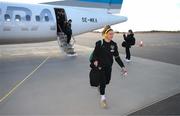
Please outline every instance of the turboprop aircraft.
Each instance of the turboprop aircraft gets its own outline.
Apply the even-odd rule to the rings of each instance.
[[[0,45],[5,44],[31,43],[39,42],[52,41],[58,40],[59,45],[63,48],[66,48],[67,44],[63,41],[66,39],[66,35],[63,32],[63,27],[62,22],[66,21],[70,19],[72,20],[72,34],[73,36],[88,32],[97,29],[104,27],[106,25],[110,25],[124,22],[128,19],[123,16],[119,16],[115,14],[115,13],[120,11],[123,1],[124,0],[68,0],[64,1],[59,1],[36,4],[12,3],[4,2],[0,2]],[[69,47],[69,48],[72,53],[72,46]]]

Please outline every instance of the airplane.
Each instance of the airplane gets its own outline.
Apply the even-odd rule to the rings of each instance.
[[[50,2],[38,4],[13,3],[5,2],[0,2],[0,45],[7,44],[31,43],[51,41],[55,41],[58,40],[59,45],[62,47],[62,38],[65,37],[65,33],[63,36],[63,27],[59,19],[63,19],[63,21],[72,20],[72,36],[78,35],[84,33],[104,27],[106,25],[111,25],[124,22],[128,19],[124,16],[117,16],[115,13],[120,11],[123,1],[124,0],[68,0],[66,1],[60,1]]]

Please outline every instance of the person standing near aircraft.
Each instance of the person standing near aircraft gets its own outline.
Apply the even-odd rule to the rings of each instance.
[[[71,24],[72,20],[70,19],[69,18],[68,22],[65,23],[65,27],[64,31],[67,36],[67,44],[69,44],[71,39],[72,33]]]
[[[130,61],[131,57],[130,49],[132,45],[135,45],[135,40],[133,31],[131,29],[127,31],[129,32],[126,34],[124,32],[123,37],[125,41],[122,43],[123,48],[124,47],[125,47],[126,57],[125,61],[128,62],[132,61],[131,60]]]
[[[106,85],[110,84],[111,76],[113,61],[113,57],[114,57],[116,61],[122,69],[122,72],[127,74],[127,70],[126,70],[124,65],[119,55],[118,48],[117,44],[112,40],[113,38],[113,33],[114,35],[113,29],[110,28],[110,25],[108,28],[106,25],[102,33],[104,37],[103,40],[100,40],[96,42],[96,45],[93,54],[91,62],[95,67],[98,67],[99,71],[100,69],[102,73],[100,77],[100,83],[98,88],[101,96],[100,104],[102,108],[107,108],[107,104],[105,95],[105,91]]]

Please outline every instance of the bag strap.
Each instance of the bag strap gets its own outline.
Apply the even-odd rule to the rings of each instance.
[[[101,47],[103,44],[103,40],[101,40]]]
[[[90,55],[89,60],[91,62],[93,55],[94,50]],[[103,40],[102,39],[98,41],[100,41],[100,48],[103,44]]]
[[[103,40],[102,39],[98,41],[100,41],[100,48],[103,44]]]

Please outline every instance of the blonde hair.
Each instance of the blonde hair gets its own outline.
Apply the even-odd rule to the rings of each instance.
[[[109,31],[113,31],[113,29],[109,28],[104,28],[103,32],[102,33],[103,37],[106,38],[107,38],[108,35],[107,35]]]
[[[110,31],[112,31],[112,29],[110,28],[106,30],[104,34],[106,34]]]
[[[105,27],[104,25],[104,28],[102,32],[102,35],[104,35],[107,29],[111,28],[110,25],[106,25]]]

